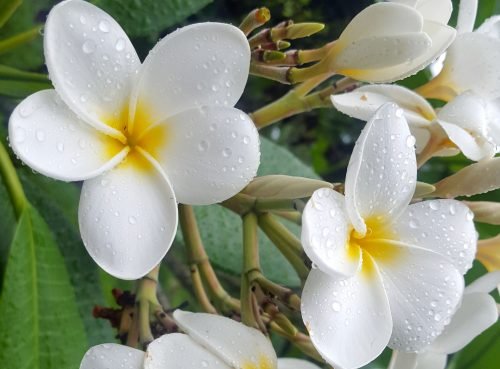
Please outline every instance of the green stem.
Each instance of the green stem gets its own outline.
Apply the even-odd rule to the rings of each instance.
[[[19,219],[22,213],[28,202],[25,195],[20,181],[12,162],[6,149],[4,145],[0,141],[0,173],[2,176],[12,202],[17,219]]]
[[[22,4],[23,0],[12,0],[8,1],[3,1],[0,5],[0,28],[4,26],[4,25],[11,17],[18,7]]]
[[[179,220],[184,239],[189,261],[191,268],[196,267],[195,269],[191,269],[194,285],[196,288],[196,297],[201,298],[200,303],[208,309],[212,309],[199,289],[203,287],[198,283],[196,270],[198,270],[201,276],[202,281],[208,288],[209,293],[217,302],[221,310],[228,313],[236,311],[239,311],[239,302],[227,293],[219,281],[216,274],[211,265],[209,259],[202,242],[193,208],[187,205],[179,205]]]
[[[269,213],[263,213],[265,214],[260,214],[258,219],[259,225],[266,235],[290,263],[302,280],[306,279],[309,273],[309,269],[306,266],[301,256],[302,252],[301,242],[284,226],[279,222]]]
[[[260,265],[258,247],[258,235],[257,218],[254,213],[249,213],[243,216],[243,271],[241,281],[241,314],[242,322],[247,325],[258,329],[259,325],[255,317],[253,295],[252,297],[251,285],[249,276],[252,272],[256,271],[260,272]]]
[[[141,343],[145,348],[154,338],[151,330],[150,321],[150,316],[152,312],[157,310],[160,306],[156,293],[157,289],[159,270],[160,266],[158,265],[144,277],[139,280],[136,295],[136,302],[138,313],[139,337]]]
[[[0,41],[0,55],[8,52],[15,48],[20,46],[32,40],[36,37],[40,35],[41,26],[36,26],[30,30],[23,32],[8,38]]]

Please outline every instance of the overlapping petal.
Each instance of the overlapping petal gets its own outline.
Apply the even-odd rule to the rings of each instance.
[[[378,269],[370,256],[364,252],[363,257],[363,269],[353,277],[345,280],[338,280],[317,269],[311,271],[305,284],[302,294],[302,316],[313,343],[318,351],[331,365],[345,369],[358,368],[370,362],[382,352],[389,340],[392,329],[391,311]]]
[[[366,232],[365,220],[372,218],[378,222],[388,222],[401,214],[409,203],[415,190],[416,180],[415,138],[410,133],[403,111],[395,104],[389,103],[381,107],[367,124],[359,137],[352,154],[347,171],[345,186],[347,212],[354,227],[361,235]]]
[[[176,310],[174,313],[174,318],[181,329],[185,332],[197,343],[218,356],[226,363],[235,368],[275,368],[277,364],[276,354],[269,340],[259,331],[227,318],[216,315],[201,313],[192,313]]]
[[[250,50],[248,42],[244,34],[237,28],[231,25],[216,23],[202,23],[184,27],[170,34],[164,38],[153,48],[141,67],[140,76],[133,93],[131,102],[133,109],[136,103],[140,104],[146,102],[150,110],[149,114],[150,122],[146,122],[145,126],[154,124],[164,119],[186,110],[204,106],[234,106],[243,92],[248,76],[250,57]]]
[[[370,250],[379,268],[390,304],[390,308],[393,324],[393,332],[388,346],[394,349],[408,352],[417,351],[429,345],[443,330],[455,312],[462,296],[464,283],[462,275],[449,260],[437,253],[397,242],[391,242],[386,240]]]
[[[133,348],[122,345],[110,343],[111,344],[103,344],[92,347],[86,353],[80,365],[80,369],[108,369],[112,368],[139,369],[144,368],[142,366],[145,356],[144,352]]]
[[[461,0],[459,5],[459,9],[457,23],[457,30],[459,34],[463,33],[472,32],[474,27],[477,12],[478,4],[478,0]]]
[[[10,117],[9,130],[10,143],[14,151],[21,159],[25,163],[35,170],[43,174],[60,180],[71,181],[82,180],[94,177],[116,166],[126,155],[128,151],[114,139],[99,132],[82,121],[63,103],[54,90],[44,90],[27,97],[14,111]]]
[[[500,16],[496,15],[489,18],[485,21],[482,24],[476,31],[476,32],[485,34],[491,37],[498,39],[500,38]]]
[[[208,350],[201,346],[186,334],[176,333],[167,334],[153,341],[148,347],[143,368],[146,369],[185,369],[211,368],[230,369],[230,367],[219,358]]]
[[[279,358],[278,360],[277,369],[320,369],[318,366],[306,360],[297,359],[293,358]]]
[[[177,204],[171,185],[157,164],[135,152],[113,170],[99,177],[86,181],[83,185],[79,208],[79,219],[81,236],[88,251],[97,264],[109,273],[121,279],[137,279],[145,275],[159,263],[170,247],[176,231],[177,223]]]
[[[304,250],[308,256],[322,271],[340,279],[353,276],[359,269],[361,262],[361,250],[357,245],[350,246],[348,243],[350,230],[348,217],[345,208],[345,198],[340,194],[330,189],[324,188],[316,191],[308,202],[304,210],[302,218],[302,228],[301,239]]]
[[[456,268],[463,274],[471,267],[476,253],[477,235],[473,220],[473,215],[469,208],[460,201],[452,200],[431,200],[410,205],[405,211],[390,227],[395,234],[395,238],[407,244],[414,245],[439,253],[451,261]]]
[[[246,114],[235,108],[211,106],[213,107],[195,108],[183,112],[169,118],[153,128],[145,134],[141,140],[154,140],[164,136],[165,144],[158,147],[158,151],[150,153],[158,160],[173,186],[178,201],[187,204],[205,204],[216,203],[231,197],[245,187],[256,174],[260,162],[259,135],[252,121]]]
[[[44,52],[49,75],[56,90],[65,103],[81,118],[101,131],[117,137],[124,137],[119,130],[126,121],[129,96],[136,72],[141,64],[132,44],[119,24],[107,13],[86,1],[76,0],[67,0],[56,5],[49,14],[44,31]]]
[[[373,115],[383,104],[391,102],[396,103],[403,111],[408,123],[412,126],[426,126],[437,117],[433,108],[423,97],[409,89],[398,85],[382,85],[369,85],[363,86],[351,92],[337,95],[331,95],[333,105],[340,111],[352,117],[363,120],[368,121]]]

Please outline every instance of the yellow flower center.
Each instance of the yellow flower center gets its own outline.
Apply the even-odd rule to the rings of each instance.
[[[364,276],[369,277],[375,272],[374,266],[367,254],[375,261],[386,265],[394,262],[398,260],[400,255],[400,249],[393,244],[396,240],[395,235],[388,227],[382,216],[375,216],[365,220],[367,228],[366,234],[362,236],[353,229],[351,231],[347,243],[347,251],[351,259],[356,260],[362,253],[362,264],[361,271]]]
[[[258,363],[251,361],[244,362],[242,366],[242,369],[276,369],[273,365],[271,361],[266,356],[262,355],[259,358]]]
[[[147,170],[152,167],[150,162],[144,156],[144,152],[156,158],[160,155],[160,150],[164,147],[168,140],[167,127],[164,125],[156,125],[152,126],[155,122],[151,122],[151,116],[149,108],[143,102],[138,102],[134,116],[131,120],[129,116],[128,104],[123,108],[119,114],[107,117],[101,119],[104,123],[122,133],[125,138],[125,142],[117,138],[114,138],[108,141],[107,152],[108,157],[112,157],[127,147],[131,150],[125,159],[124,164],[134,165],[135,169]]]

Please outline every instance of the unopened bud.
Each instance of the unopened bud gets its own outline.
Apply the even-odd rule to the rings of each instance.
[[[269,175],[255,178],[242,192],[247,195],[257,198],[280,199],[296,199],[310,197],[315,190],[322,188],[333,188],[332,184],[324,181],[313,179],[280,175]]]
[[[271,14],[268,8],[262,7],[263,8],[256,9],[250,12],[245,18],[242,22],[239,27],[245,35],[247,35],[254,30],[267,22],[271,19]]]
[[[422,182],[417,182],[416,185],[415,192],[413,196],[413,198],[417,198],[415,199],[421,198],[434,192],[435,191],[435,187],[433,185]]]

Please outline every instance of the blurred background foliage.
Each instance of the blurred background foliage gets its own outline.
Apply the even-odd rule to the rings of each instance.
[[[116,306],[111,294],[111,288],[133,289],[133,283],[117,280],[101,271],[89,257],[79,237],[77,218],[79,185],[54,181],[33,172],[11,155],[31,206],[21,217],[17,216],[4,182],[0,176],[0,277],[3,281],[0,288],[0,368],[77,368],[82,355],[90,345],[113,341],[115,334],[107,322],[94,319],[91,313],[94,305]],[[322,33],[293,44],[295,48],[317,47],[336,38],[352,17],[372,2],[368,0],[351,1],[337,0],[273,0],[258,2],[254,0],[90,0],[116,18],[130,36],[142,60],[159,38],[186,24],[205,21],[229,22],[237,25],[248,12],[257,7],[266,6],[272,11],[271,25],[284,20],[324,22],[326,26]],[[354,143],[364,123],[350,118],[332,109],[322,109],[296,116],[262,130],[262,166],[258,174],[283,174],[323,178],[332,182],[342,182]],[[7,146],[7,124],[10,113],[21,99],[40,89],[51,88],[44,64],[42,43],[43,25],[50,7],[59,2],[54,0],[0,0],[0,140]],[[241,225],[238,217],[217,206],[196,208],[201,232],[210,257],[221,274],[221,279],[231,293],[237,294],[241,264]],[[183,239],[179,236],[161,271],[161,284],[173,307],[188,303],[188,309],[196,310],[197,306],[190,293],[190,280],[184,264]],[[500,360],[500,330],[497,324],[451,358],[449,369],[496,369]],[[286,93],[290,87],[250,76],[246,90],[237,107],[250,113]],[[271,243],[261,234],[261,256],[264,272],[269,278],[294,288],[300,287],[298,278]],[[432,160],[419,171],[419,180],[432,183],[456,171],[469,163],[462,155],[449,158]],[[477,24],[495,13],[500,13],[500,0],[480,0]],[[279,356],[301,356],[286,342],[276,338],[275,342]],[[400,83],[410,87],[417,86],[428,79],[428,72],[424,71]],[[498,227],[477,224],[482,239],[498,234]],[[367,368],[385,368],[391,352],[386,352]],[[467,277],[469,281],[484,273],[484,268],[477,263]],[[476,198],[500,201],[500,191],[495,191]],[[455,22],[458,2],[454,1],[455,7],[451,24]],[[290,225],[291,230],[298,234],[298,227]]]

